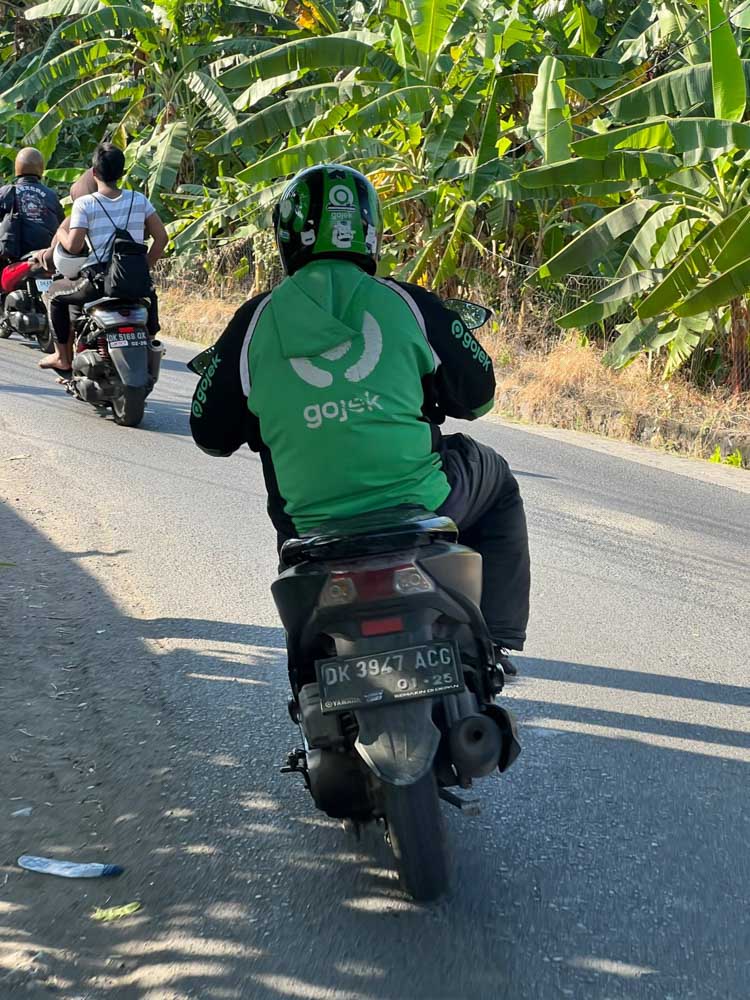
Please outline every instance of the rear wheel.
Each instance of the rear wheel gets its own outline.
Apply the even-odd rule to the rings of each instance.
[[[138,426],[144,417],[146,394],[146,389],[127,386],[123,386],[122,393],[112,400],[112,406],[115,422],[120,425],[131,427]]]
[[[448,865],[444,829],[435,773],[431,772],[411,786],[383,785],[385,819],[401,885],[415,900],[425,902],[434,900],[445,894],[449,887]]]

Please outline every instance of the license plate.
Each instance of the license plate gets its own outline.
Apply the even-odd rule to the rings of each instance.
[[[36,288],[39,292],[43,293],[47,291],[52,283],[52,279],[36,279],[35,282]]]
[[[447,642],[438,642],[356,657],[316,661],[316,666],[323,713],[381,705],[398,701],[434,696],[464,690],[461,665],[454,644]]]
[[[137,330],[131,333],[112,332],[107,335],[108,347],[113,348],[148,347],[147,335],[145,330]]]

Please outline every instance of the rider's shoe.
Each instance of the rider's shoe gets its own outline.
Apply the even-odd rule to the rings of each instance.
[[[516,665],[510,658],[508,649],[495,645],[495,659],[497,664],[501,666],[506,677],[514,677],[518,676],[518,670]]]

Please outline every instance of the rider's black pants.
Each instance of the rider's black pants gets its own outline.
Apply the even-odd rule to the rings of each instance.
[[[483,584],[482,611],[495,643],[509,649],[523,649],[529,613],[530,563],[526,519],[518,484],[506,460],[493,449],[462,434],[444,436],[439,445],[444,470],[451,486],[451,492],[439,511],[453,519],[459,525],[461,542],[478,551],[483,558]]]
[[[70,279],[62,277],[53,281],[43,298],[47,306],[49,320],[55,342],[62,344],[66,344],[70,338],[72,325],[71,306],[80,307],[87,302],[100,298],[102,293],[98,289],[87,277],[81,277]]]

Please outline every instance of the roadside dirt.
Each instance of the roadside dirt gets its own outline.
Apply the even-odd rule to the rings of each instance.
[[[170,765],[170,742],[148,649],[138,637],[132,621],[119,610],[97,580],[84,569],[86,553],[66,553],[35,527],[56,514],[36,508],[33,491],[21,475],[1,478],[0,497],[14,504],[0,504],[0,877],[0,997],[55,995],[70,1000],[90,1000],[101,997],[171,997],[171,993],[134,991],[127,983],[145,941],[152,935],[165,876],[161,855],[168,844],[169,821],[165,801]],[[72,880],[21,870],[16,858],[25,853],[69,860],[115,863],[126,868],[120,878]],[[142,904],[138,914],[108,924],[91,919],[95,907],[118,906],[136,901]]]

